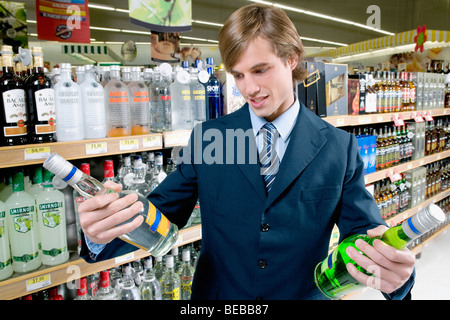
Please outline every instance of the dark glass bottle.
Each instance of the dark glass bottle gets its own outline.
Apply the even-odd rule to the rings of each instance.
[[[0,133],[1,145],[6,146],[20,145],[28,143],[27,134],[27,130],[28,120],[27,115],[25,93],[22,80],[15,74],[13,66],[13,54],[12,47],[7,45],[1,46],[2,74],[0,78],[0,111],[1,109],[0,122],[1,128]]]
[[[43,56],[42,47],[32,47],[33,65],[32,74],[26,79],[25,88],[27,101],[29,126],[28,131],[29,142],[32,143],[55,142],[56,140],[55,134],[56,130],[55,103],[53,84],[50,78],[44,74]]]

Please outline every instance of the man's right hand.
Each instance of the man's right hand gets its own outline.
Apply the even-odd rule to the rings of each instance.
[[[144,219],[140,214],[130,222],[122,225],[118,225],[134,217],[142,208],[142,203],[137,201],[137,194],[130,194],[120,199],[117,192],[121,191],[122,186],[113,182],[108,181],[103,185],[107,188],[112,189],[116,192],[102,195],[98,195],[83,202],[78,208],[79,221],[84,233],[90,241],[99,244],[104,244],[108,243],[117,237],[132,231],[141,225]]]

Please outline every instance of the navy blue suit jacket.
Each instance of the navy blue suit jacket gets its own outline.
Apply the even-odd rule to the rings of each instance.
[[[365,233],[369,229],[384,223],[373,197],[365,188],[363,163],[358,151],[357,141],[354,136],[329,124],[318,117],[301,104],[297,121],[293,129],[291,138],[269,196],[266,193],[259,163],[256,159],[256,143],[253,135],[248,104],[228,115],[205,122],[194,129],[188,147],[184,150],[182,163],[147,198],[174,223],[182,227],[187,221],[199,196],[202,220],[202,247],[192,289],[192,299],[319,299],[324,298],[314,284],[313,273],[315,266],[327,256],[330,236],[334,224],[338,224],[341,239],[356,233]],[[117,239],[106,247],[96,259],[105,259],[137,249]],[[413,278],[392,298],[403,297],[412,286]],[[248,134],[244,140],[236,129]],[[89,255],[84,249],[84,257],[91,262]]]

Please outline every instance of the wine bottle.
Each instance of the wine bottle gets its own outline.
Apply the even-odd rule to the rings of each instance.
[[[372,275],[368,271],[359,266],[347,255],[346,250],[350,245],[363,254],[357,247],[356,249],[355,241],[361,239],[371,244],[376,239],[380,239],[387,244],[392,246],[400,250],[404,248],[415,239],[441,223],[445,220],[445,214],[437,205],[431,204],[399,225],[389,229],[380,237],[371,238],[367,235],[357,234],[349,237],[342,241],[336,249],[324,260],[316,266],[314,274],[315,283],[322,293],[329,298],[334,299],[341,299],[346,295],[360,289],[364,286],[357,281],[347,272],[346,265],[350,263],[354,264],[358,270],[368,275]]]
[[[141,195],[137,194],[139,200],[143,205],[141,210],[137,215],[144,216],[144,222],[136,229],[120,237],[123,240],[137,247],[147,251],[154,256],[164,255],[170,250],[176,241],[178,236],[178,229],[176,225],[171,223],[157,208]],[[113,191],[106,188],[96,179],[85,174],[63,158],[54,152],[44,163],[43,166],[59,178],[59,187],[68,184],[79,192],[83,196],[90,198],[98,194],[104,194]],[[128,190],[119,192],[120,198],[134,192]],[[131,222],[136,217],[134,217],[123,223]]]
[[[29,142],[27,136],[28,119],[24,86],[21,78],[15,74],[13,66],[13,54],[12,47],[4,44],[1,49],[2,74],[0,78],[0,111],[1,109],[0,122],[1,129],[0,131],[1,145],[8,146],[25,144]]]
[[[11,256],[9,240],[8,229],[6,219],[6,207],[4,203],[0,200],[0,281],[9,278],[13,273]]]

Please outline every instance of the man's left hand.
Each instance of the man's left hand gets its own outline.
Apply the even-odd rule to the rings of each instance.
[[[351,276],[355,278],[360,283],[389,294],[403,286],[410,277],[413,272],[415,263],[415,255],[407,248],[399,250],[377,239],[373,241],[373,246],[360,239],[355,242],[356,247],[366,255],[361,254],[354,247],[347,247],[347,255],[360,266],[375,276],[369,276],[362,273],[351,263],[347,263],[347,269]],[[366,231],[369,237],[381,236],[388,228],[385,226],[381,225],[376,228]]]

